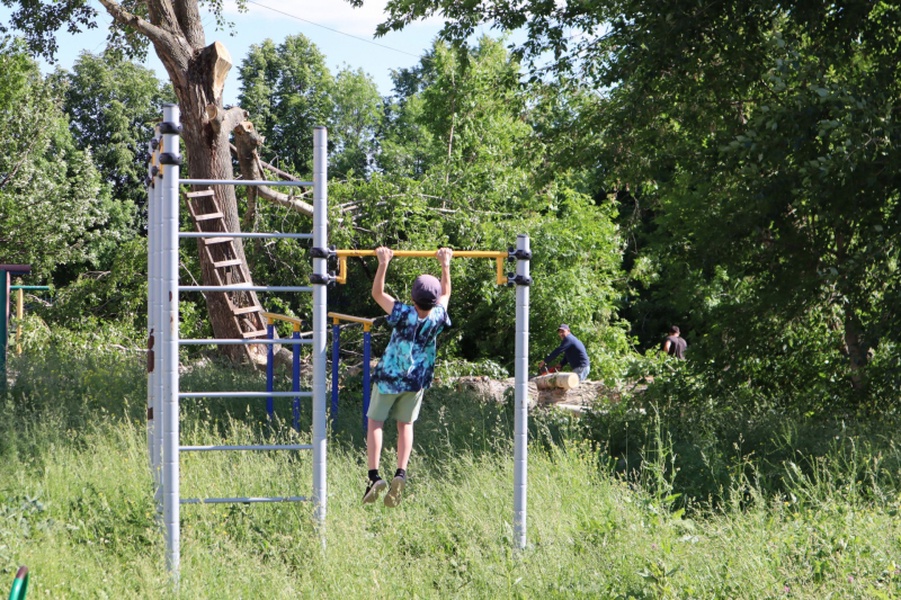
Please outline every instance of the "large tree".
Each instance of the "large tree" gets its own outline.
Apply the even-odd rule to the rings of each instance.
[[[809,387],[841,396],[843,387],[860,400],[870,387],[870,365],[883,365],[889,388],[899,361],[892,340],[897,336],[901,205],[897,168],[901,150],[897,112],[901,97],[898,56],[901,7],[893,2],[860,0],[815,3],[766,0],[713,1],[604,0],[578,3],[492,0],[476,4],[453,1],[391,0],[381,32],[401,28],[413,20],[438,14],[446,18],[445,37],[462,41],[483,21],[526,32],[518,51],[549,67],[543,72],[572,77],[597,90],[597,106],[582,113],[582,124],[600,134],[598,161],[608,187],[627,199],[642,228],[635,263],[644,274],[654,301],[695,329],[696,365],[709,365],[708,378],[734,387],[751,380],[771,392]]]
[[[188,175],[192,178],[209,179],[233,179],[230,137],[233,130],[247,118],[240,107],[223,107],[223,88],[233,60],[221,42],[208,43],[204,30],[201,9],[208,6],[219,22],[223,23],[223,2],[216,0],[129,0],[124,2],[98,0],[112,20],[108,38],[111,48],[138,57],[152,47],[166,69],[180,107]],[[14,7],[10,23],[24,38],[32,50],[52,60],[57,48],[54,36],[61,27],[73,33],[97,26],[97,11],[88,0],[66,0],[36,1],[2,0],[3,5]],[[209,293],[207,301],[214,332],[218,338],[240,338],[246,333],[260,330],[262,321],[257,313],[234,315],[225,293]],[[215,201],[223,215],[224,226],[229,231],[239,231],[240,223],[235,190],[230,186],[214,186]],[[207,255],[201,251],[203,282],[209,285],[217,284],[216,271]],[[240,240],[235,240],[235,253],[246,262]],[[228,347],[224,351],[237,354],[243,351],[241,346]],[[240,9],[247,7],[245,0],[237,0]]]

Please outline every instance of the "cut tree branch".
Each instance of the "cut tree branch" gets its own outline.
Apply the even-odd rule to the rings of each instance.
[[[249,180],[261,180],[263,176],[258,153],[258,149],[262,146],[263,138],[255,129],[251,121],[244,121],[233,129],[237,157],[243,178]],[[278,192],[267,186],[254,186],[257,194],[270,201],[287,207],[293,210],[309,216],[313,215],[313,207],[308,203],[289,195]]]

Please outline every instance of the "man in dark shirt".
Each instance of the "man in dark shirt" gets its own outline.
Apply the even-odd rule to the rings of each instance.
[[[685,359],[685,351],[687,347],[687,343],[680,335],[680,328],[676,325],[671,326],[669,335],[665,339],[663,346],[663,352],[678,359],[683,360]]]
[[[562,353],[564,357],[560,364],[560,368],[568,364],[572,367],[572,371],[578,375],[580,382],[585,380],[590,370],[590,362],[584,344],[571,333],[569,326],[565,324],[561,324],[558,329],[557,332],[561,339],[561,344],[554,350],[540,363],[539,368],[543,368],[546,364],[553,360]]]

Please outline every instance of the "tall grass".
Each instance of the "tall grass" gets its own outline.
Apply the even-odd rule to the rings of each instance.
[[[533,411],[529,462],[528,549],[515,553],[512,542],[512,412],[508,404],[486,403],[448,387],[429,391],[420,421],[406,495],[399,508],[360,504],[366,474],[358,400],[348,398],[332,431],[328,454],[328,515],[324,531],[314,527],[308,504],[182,506],[181,580],[176,590],[168,579],[146,451],[146,433],[141,419],[144,388],[142,365],[134,356],[112,352],[99,362],[75,352],[46,353],[15,365],[19,377],[0,409],[0,572],[10,584],[18,564],[28,564],[32,574],[29,598],[600,598],[889,598],[901,596],[901,534],[896,446],[856,437],[852,446],[829,440],[820,456],[800,456],[783,464],[785,485],[774,494],[759,475],[762,467],[745,453],[724,482],[720,502],[686,508],[674,499],[681,494],[679,440],[659,417],[638,449],[637,470],[620,472],[608,445],[586,439],[584,424],[552,410]],[[303,453],[206,453],[182,458],[182,496],[309,494],[311,474],[310,455]],[[308,438],[282,423],[269,430],[255,405],[211,404],[183,411],[182,443]],[[258,377],[210,364],[185,377],[188,384],[227,380],[228,385],[258,384]],[[393,469],[393,435],[387,436],[383,470]],[[67,385],[48,386],[41,382],[63,378]]]

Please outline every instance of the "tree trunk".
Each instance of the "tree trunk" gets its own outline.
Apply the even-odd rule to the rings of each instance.
[[[241,108],[223,109],[222,96],[225,79],[232,65],[231,57],[220,41],[207,46],[197,0],[149,0],[146,4],[149,20],[127,11],[122,4],[111,0],[99,0],[117,23],[137,31],[148,38],[167,71],[180,106],[184,147],[183,156],[188,177],[198,179],[234,179],[228,138],[233,128],[247,117]],[[214,335],[219,338],[242,338],[244,332],[259,330],[262,317],[257,312],[234,316],[224,293],[206,293],[206,301]],[[227,231],[240,232],[236,193],[232,186],[214,186],[215,198]],[[250,359],[257,363],[266,358],[263,346],[244,346],[222,346],[223,351],[234,360]],[[200,251],[203,285],[217,285],[214,268],[205,252]],[[234,239],[236,256],[243,261],[246,272],[250,274],[241,240]],[[199,251],[203,241],[198,240]]]
[[[538,376],[533,379],[538,389],[561,389],[568,390],[578,387],[580,382],[577,374],[570,372],[559,372]]]

